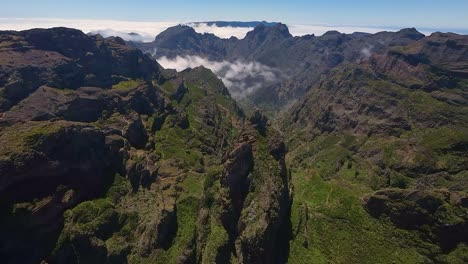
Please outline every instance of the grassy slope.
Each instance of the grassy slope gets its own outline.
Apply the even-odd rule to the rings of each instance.
[[[466,182],[468,158],[460,148],[468,143],[466,127],[468,123],[466,106],[447,103],[436,99],[429,92],[409,89],[401,85],[380,80],[356,80],[367,84],[366,88],[371,93],[375,93],[384,98],[398,102],[398,108],[405,112],[412,126],[411,130],[404,131],[398,136],[371,136],[339,132],[314,136],[313,127],[309,126],[290,128],[288,163],[292,168],[292,180],[294,187],[294,201],[292,209],[292,222],[293,238],[290,244],[289,263],[422,263],[433,262],[462,263],[467,260],[468,254],[465,244],[461,244],[453,251],[447,254],[442,252],[440,248],[422,237],[421,233],[397,228],[387,219],[377,219],[370,216],[363,207],[363,198],[376,190],[387,187],[413,188],[419,178],[429,171],[444,171],[449,173],[451,177],[443,179],[440,175],[436,182],[431,182],[435,188],[446,188],[464,192],[468,187]],[[363,153],[378,153],[382,150],[382,157],[377,160],[368,159]],[[453,89],[441,89],[445,93],[461,94],[464,87],[460,86]],[[428,128],[420,123],[428,120],[438,120],[434,127]],[[308,95],[312,104],[317,95],[313,93]],[[317,111],[306,111],[313,116]],[[388,171],[388,177],[384,177],[384,171]]]
[[[324,181],[317,173],[302,171],[292,172],[292,177],[295,193],[291,219],[292,223],[293,238],[290,245],[290,263],[419,263],[428,260],[416,250],[415,246],[423,242],[416,236],[406,231],[400,230],[387,223],[382,223],[368,215],[362,206],[361,195],[365,192],[371,192],[360,185],[341,179]]]

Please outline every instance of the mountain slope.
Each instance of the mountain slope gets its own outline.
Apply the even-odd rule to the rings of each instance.
[[[210,262],[220,259],[230,260],[232,254],[240,260],[271,261],[272,252],[278,252],[278,258],[284,259],[287,253],[279,249],[282,227],[289,223],[290,193],[284,157],[284,147],[265,122],[246,118],[220,80],[210,71],[202,67],[178,73],[163,70],[156,62],[135,49],[128,48],[121,39],[92,37],[71,29],[56,28],[48,30],[37,30],[1,33],[2,97],[5,103],[0,117],[0,171],[1,223],[0,254],[4,263],[37,263],[43,261],[55,263],[78,263]],[[26,69],[39,73],[40,78],[19,74]],[[256,203],[265,192],[271,194],[261,203]],[[72,70],[60,71],[63,64],[72,65]],[[257,226],[245,224],[254,217]],[[274,138],[278,144],[266,144]],[[21,92],[21,97],[11,97],[17,92]]]
[[[296,233],[291,243],[291,261],[295,262],[297,256],[309,256],[305,263],[317,258],[335,262],[366,259],[381,262],[386,258],[389,262],[416,263],[426,262],[445,263],[461,263],[466,260],[467,214],[466,202],[468,186],[466,180],[468,169],[467,151],[468,119],[466,60],[466,37],[456,35],[436,33],[417,42],[392,48],[388,53],[374,55],[358,64],[348,64],[338,68],[308,92],[304,99],[297,103],[283,119],[283,128],[288,136],[288,163],[294,168],[292,178],[296,194],[292,209],[293,229]],[[341,227],[338,231],[332,231],[335,226]]]

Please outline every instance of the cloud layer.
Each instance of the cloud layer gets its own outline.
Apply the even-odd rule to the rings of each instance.
[[[128,21],[106,20],[88,20],[66,19],[40,18],[0,18],[0,30],[24,30],[33,28],[68,27],[79,29],[86,33],[90,32],[99,33],[106,37],[111,36],[119,36],[127,40],[135,40],[135,36],[128,34],[132,32],[139,34],[138,40],[149,42],[154,40],[155,36],[165,30],[169,27],[184,23],[180,21],[164,22],[150,22]],[[300,36],[308,34],[322,35],[324,33],[331,30],[337,30],[343,33],[364,32],[373,33],[386,30],[395,31],[399,28],[385,27],[368,27],[346,26],[324,25],[288,24],[291,34],[295,36]],[[195,30],[200,33],[211,33],[223,38],[228,38],[234,36],[240,39],[244,37],[248,31],[254,28],[226,27],[218,27],[214,25],[210,26],[205,23],[195,24],[185,23],[194,27]],[[431,34],[430,30],[421,32],[425,34]]]
[[[0,18],[0,30],[24,30],[34,28],[68,27],[79,29],[86,33],[93,32],[97,32],[102,33],[104,37],[113,36],[118,36],[130,40],[131,35],[127,34],[132,32],[141,35],[145,42],[149,42],[154,40],[155,36],[170,27],[180,23],[174,22],[145,22],[127,21],[105,20],[85,20],[38,18],[37,19],[31,18]]]
[[[383,31],[394,31],[399,29],[387,27],[367,27],[357,26],[323,25],[318,25],[296,24],[287,25],[291,33],[294,36],[301,36],[309,34],[314,34],[318,36],[322,35],[328,31],[334,30],[338,31],[342,33],[350,34],[351,33],[358,32],[375,33]]]
[[[196,32],[201,33],[210,33],[215,35],[221,38],[226,38],[235,37],[239,39],[240,39],[244,38],[249,31],[253,30],[253,27],[219,27],[215,25],[209,25],[205,23],[199,23],[195,24],[191,23],[186,24],[194,28]]]
[[[232,62],[226,61],[211,61],[198,56],[179,56],[174,59],[169,59],[165,57],[158,58],[158,62],[165,68],[174,69],[178,71],[181,71],[187,68],[193,68],[199,66],[203,66],[213,71],[223,82],[229,90],[231,94],[234,98],[241,99],[252,93],[254,91],[262,87],[274,84],[283,79],[280,71],[257,62],[236,61]]]

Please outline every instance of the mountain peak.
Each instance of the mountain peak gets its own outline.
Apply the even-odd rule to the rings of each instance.
[[[276,22],[258,21],[209,21],[205,22],[193,22],[188,24],[197,26],[203,24],[205,24],[209,26],[226,27],[235,27],[248,28],[255,27],[262,24],[266,26],[273,26],[279,23]]]
[[[341,35],[343,34],[338,31],[334,30],[331,30],[326,32],[322,35],[325,36],[332,36]]]
[[[191,27],[187,25],[179,24],[179,25],[171,27],[168,28],[157,36],[156,35],[155,41],[157,41],[160,39],[165,39],[175,37],[186,36],[195,35],[197,34],[195,30]]]
[[[402,29],[396,33],[396,34],[400,36],[409,38],[414,40],[418,40],[424,37],[425,35],[421,33],[415,28],[414,27],[412,28],[406,28]]]
[[[282,38],[287,38],[292,37],[287,26],[286,25],[281,23],[277,23],[276,25],[270,26],[264,24],[260,24],[255,27],[253,31],[248,32],[246,38],[249,38],[257,36],[262,36],[264,37],[272,35],[278,36]]]

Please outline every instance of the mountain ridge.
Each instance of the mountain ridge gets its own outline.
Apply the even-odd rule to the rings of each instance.
[[[259,25],[251,31],[242,39],[221,39],[211,35],[206,35],[193,32],[189,35],[177,33],[177,27],[167,29],[157,41],[143,45],[131,44],[145,52],[147,51],[158,50],[154,55],[156,59],[161,58],[174,59],[178,56],[198,56],[213,61],[232,61],[240,60],[258,62],[270,67],[278,69],[290,77],[285,80],[280,80],[274,85],[263,86],[250,95],[246,103],[264,107],[265,111],[271,104],[273,108],[286,107],[303,95],[310,85],[318,81],[322,75],[343,62],[352,62],[366,57],[373,53],[383,53],[391,46],[408,44],[425,37],[415,29],[404,29],[394,33],[388,32],[382,32],[374,34],[344,34],[334,31],[327,32],[322,36],[307,35],[300,37],[294,37],[290,34],[286,25],[279,23],[269,27]],[[164,36],[169,34],[186,46],[180,45],[175,42],[168,42],[172,45],[165,45]],[[268,93],[267,90],[275,90],[275,93]],[[262,102],[263,97],[268,98]]]

